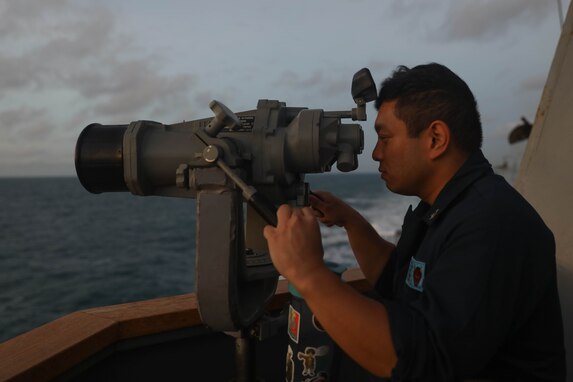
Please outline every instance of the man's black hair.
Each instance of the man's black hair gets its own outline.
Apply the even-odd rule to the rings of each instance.
[[[405,66],[399,66],[388,78],[383,81],[375,104],[376,110],[386,101],[397,101],[395,112],[397,117],[405,122],[411,137],[416,137],[435,120],[440,120],[446,123],[450,129],[453,143],[460,149],[468,153],[480,148],[482,143],[482,130],[480,116],[475,98],[468,86],[462,79],[445,66],[435,63],[416,66],[411,69]]]

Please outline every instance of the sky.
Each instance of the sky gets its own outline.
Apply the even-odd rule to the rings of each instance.
[[[213,116],[208,103],[215,98],[235,112],[254,109],[259,99],[277,99],[291,106],[330,110],[344,110],[354,107],[349,88],[353,74],[363,67],[369,68],[377,85],[399,65],[413,66],[430,62],[439,62],[449,67],[467,82],[477,99],[484,129],[484,151],[494,165],[519,154],[525,145],[509,146],[506,137],[522,116],[533,121],[560,34],[559,1],[566,15],[571,0],[338,0],[293,0],[285,1],[253,0],[231,1],[166,0],[161,2],[144,0],[102,1],[63,0],[0,0],[0,176],[75,176],[74,147],[81,130],[90,123],[119,124],[145,119],[168,124]],[[370,155],[376,139],[373,128],[376,111],[368,104],[368,121],[361,122],[365,135],[365,150],[359,157],[359,172],[374,172],[377,167]]]

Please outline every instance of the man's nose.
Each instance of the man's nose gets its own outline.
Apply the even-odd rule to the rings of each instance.
[[[382,158],[381,151],[378,144],[376,144],[372,152],[372,159],[375,161],[381,161]]]

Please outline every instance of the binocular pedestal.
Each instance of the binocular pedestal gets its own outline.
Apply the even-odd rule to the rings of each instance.
[[[278,275],[271,264],[258,264],[247,259],[253,257],[253,251],[246,248],[243,200],[240,193],[219,168],[193,169],[193,176],[197,190],[197,240],[196,263],[196,290],[200,315],[204,323],[212,329],[225,332],[241,330],[248,327],[262,316],[266,303],[274,294],[278,280]]]

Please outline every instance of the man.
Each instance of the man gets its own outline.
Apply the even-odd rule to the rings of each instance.
[[[472,379],[508,380],[565,380],[565,368],[562,322],[556,281],[554,237],[534,210],[502,177],[495,175],[481,152],[482,129],[475,99],[465,82],[447,68],[437,63],[412,68],[400,67],[382,84],[376,104],[378,114],[375,123],[378,140],[372,155],[389,190],[400,194],[418,196],[421,200],[417,207],[406,214],[400,240],[396,246],[384,240],[356,210],[330,194],[321,191],[311,198],[311,208],[294,209],[284,205],[278,209],[278,227],[267,226],[264,231],[273,262],[278,271],[293,284],[331,337],[346,354],[373,375],[398,380],[431,380],[442,381]],[[323,224],[344,226],[360,268],[380,296],[378,300],[357,293],[326,268],[317,217]]]

